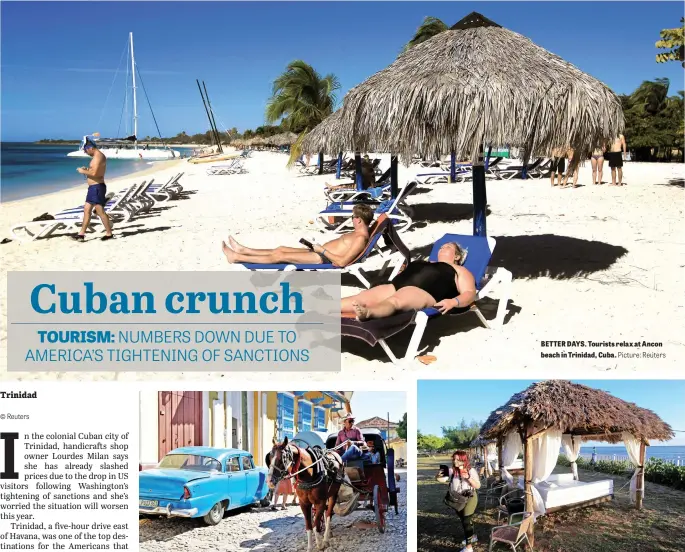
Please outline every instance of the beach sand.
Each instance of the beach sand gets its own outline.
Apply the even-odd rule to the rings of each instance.
[[[415,360],[401,367],[391,364],[380,347],[370,348],[365,343],[343,339],[342,374],[308,373],[308,380],[392,379],[410,371],[421,377],[506,377],[515,378],[596,376],[600,377],[674,377],[685,352],[682,329],[685,325],[683,222],[684,164],[625,163],[625,187],[592,186],[589,163],[581,168],[578,189],[551,188],[549,180],[488,181],[487,233],[498,241],[491,265],[507,267],[514,275],[506,324],[499,330],[484,329],[473,314],[430,321],[422,344],[438,361],[426,366]],[[43,270],[166,271],[230,271],[219,245],[230,234],[253,247],[296,246],[301,236],[321,242],[326,238],[312,224],[315,215],[326,205],[322,193],[323,182],[334,182],[334,175],[308,176],[286,169],[286,155],[257,151],[244,163],[249,174],[206,177],[206,165],[177,164],[153,167],[155,182],[164,182],[174,173],[186,171],[181,181],[189,199],[170,202],[151,216],[115,226],[116,241],[100,242],[98,234],[90,234],[84,244],[75,243],[63,233],[32,243],[13,242],[2,245],[2,285],[0,296],[3,312],[0,345],[6,350],[6,272]],[[472,234],[472,189],[470,183],[424,186],[407,201],[415,207],[414,227],[400,236],[411,249],[429,252],[431,244],[445,233]],[[660,341],[664,346],[638,350],[666,354],[666,359],[541,359],[541,353],[567,349],[541,346],[541,341]],[[62,192],[3,204],[1,238],[9,235],[9,225],[83,202],[85,186]],[[0,369],[0,379],[129,380],[210,379],[224,377],[227,373],[7,373],[5,364]],[[292,379],[292,373],[233,373],[230,377],[258,380]],[[401,357],[410,336],[402,334],[390,340],[390,345]],[[108,183],[111,192],[141,178],[137,175]],[[400,167],[400,183],[425,169]],[[494,302],[485,300],[481,309],[488,319],[494,318]],[[610,172],[605,162],[604,181],[610,180]],[[352,294],[355,288],[345,286],[342,295]],[[382,168],[389,166],[389,156],[383,156]],[[608,348],[579,350],[588,351],[613,351]]]

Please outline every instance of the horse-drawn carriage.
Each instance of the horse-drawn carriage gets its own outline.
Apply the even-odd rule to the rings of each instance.
[[[374,429],[362,431],[365,442],[373,441],[375,450],[378,454],[378,462],[371,462],[369,456],[343,464],[341,457],[342,447],[336,446],[337,432],[326,436],[320,432],[304,432],[297,435],[291,440],[286,439],[281,443],[274,442],[274,447],[266,461],[270,469],[268,481],[273,488],[283,478],[294,479],[296,490],[305,519],[309,551],[313,550],[312,536],[316,538],[319,548],[324,549],[330,538],[331,518],[334,514],[345,516],[356,510],[360,502],[373,504],[378,529],[381,533],[385,532],[386,515],[391,505],[398,514],[398,488],[394,470],[394,450],[387,447],[379,431]],[[319,542],[322,534],[324,542]]]
[[[349,486],[353,492],[353,505],[346,506],[338,509],[339,515],[348,515],[361,502],[373,505],[378,529],[381,533],[385,533],[385,518],[390,507],[394,507],[396,513],[398,513],[398,497],[399,490],[394,472],[395,463],[394,458],[394,450],[387,447],[379,430],[375,429],[362,430],[365,442],[373,441],[375,449],[379,454],[379,463],[370,463],[362,459],[349,461],[345,464],[345,474],[349,480]],[[331,434],[327,439],[326,445],[328,449],[334,449],[336,442],[337,434]]]

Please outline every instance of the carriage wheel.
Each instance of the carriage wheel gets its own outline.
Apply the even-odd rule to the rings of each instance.
[[[373,489],[374,510],[375,512],[377,526],[380,533],[385,533],[385,515],[387,508],[387,504],[381,504],[381,496],[380,487],[376,484]]]

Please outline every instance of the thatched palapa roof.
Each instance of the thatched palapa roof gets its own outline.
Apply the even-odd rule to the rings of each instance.
[[[339,151],[386,151],[399,154],[404,163],[409,163],[413,154],[432,159],[455,150],[457,158],[475,159],[482,143],[497,147],[516,146],[541,154],[548,154],[555,147],[572,147],[584,153],[612,139],[625,127],[620,100],[606,85],[521,35],[500,26],[474,12],[451,28],[407,50],[391,64],[352,89],[345,96],[339,122],[340,134],[322,132],[322,140],[308,147],[333,154]]]
[[[523,391],[512,396],[506,404],[492,412],[481,429],[481,436],[486,439],[495,439],[503,436],[512,431],[540,432],[547,429],[560,429],[563,433],[574,434],[585,440],[598,440],[614,443],[623,441],[622,433],[627,432],[639,439],[664,441],[674,437],[673,430],[654,412],[613,396],[607,392],[562,380],[551,380],[535,383]]]

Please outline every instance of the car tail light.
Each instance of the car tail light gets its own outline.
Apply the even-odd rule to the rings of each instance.
[[[187,500],[187,499],[191,498],[191,494],[189,489],[188,488],[184,486],[184,488],[183,499]]]

